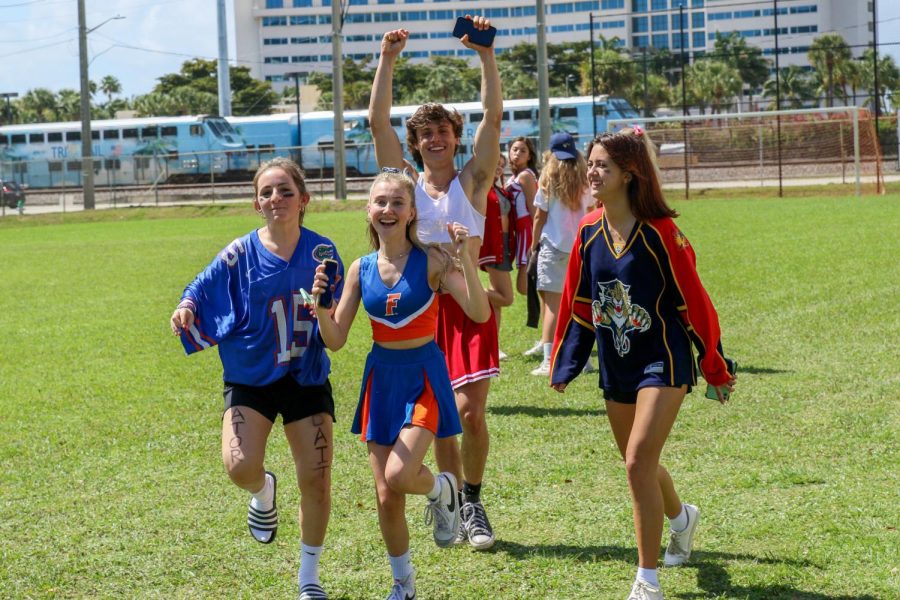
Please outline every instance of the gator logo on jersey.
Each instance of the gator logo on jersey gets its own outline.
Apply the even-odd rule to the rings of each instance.
[[[318,262],[322,262],[326,259],[330,259],[334,257],[334,250],[332,246],[327,244],[317,244],[312,251],[312,258]]]
[[[625,356],[630,350],[630,340],[627,335],[633,331],[642,332],[648,330],[651,325],[650,315],[644,308],[631,302],[629,291],[631,286],[625,285],[619,279],[606,282],[598,282],[598,299],[592,302],[592,318],[594,326],[606,328],[612,332],[615,349],[620,356]]]
[[[679,249],[683,250],[690,247],[690,243],[684,235],[680,230],[676,228],[673,235],[675,243]]]

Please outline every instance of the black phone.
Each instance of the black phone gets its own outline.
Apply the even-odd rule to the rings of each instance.
[[[459,17],[456,22],[453,32],[453,37],[461,38],[467,34],[469,37],[469,41],[475,44],[486,47],[491,47],[493,43],[497,30],[495,27],[491,26],[487,29],[483,30],[476,29],[472,20],[464,17]]]
[[[332,259],[324,259],[323,263],[325,267],[324,273],[328,279],[325,291],[320,294],[318,298],[318,303],[320,307],[328,308],[331,306],[333,299],[333,294],[331,288],[335,281],[338,270],[338,262]]]

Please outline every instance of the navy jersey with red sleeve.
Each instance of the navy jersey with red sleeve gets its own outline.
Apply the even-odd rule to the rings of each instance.
[[[670,217],[636,223],[621,253],[615,251],[604,214],[601,207],[581,219],[569,264],[555,335],[551,369],[551,383],[568,383],[580,372],[594,343],[599,345],[601,384],[608,392],[633,392],[645,386],[677,387],[697,384],[691,343],[697,348],[700,368],[708,384],[723,385],[730,378],[722,351],[717,315],[696,271],[696,259],[692,247]]]

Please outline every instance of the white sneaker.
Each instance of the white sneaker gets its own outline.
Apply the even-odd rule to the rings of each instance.
[[[523,352],[523,356],[529,357],[542,355],[543,351],[543,342],[540,340],[538,340],[533,347]]]
[[[504,361],[508,359],[509,357],[506,353],[501,350],[499,350],[499,359],[500,361]]]
[[[636,579],[627,600],[664,600],[664,597],[660,588],[655,587],[644,581],[639,579]]]
[[[665,554],[664,561],[664,565],[668,567],[679,566],[687,562],[691,554],[694,534],[699,523],[700,514],[699,510],[696,506],[688,504],[683,504],[688,518],[688,525],[683,531],[679,532],[670,531],[670,539]]]
[[[402,580],[397,580],[395,579],[389,595],[386,600],[416,600],[415,581],[415,571],[409,575],[409,576]]]
[[[538,367],[531,371],[531,375],[538,376],[549,376],[550,372],[550,363],[549,359],[544,359]]]
[[[456,480],[453,474],[445,472],[437,476],[440,483],[440,492],[438,498],[428,502],[425,508],[425,525],[433,525],[433,537],[437,547],[446,547],[453,544],[457,536],[461,521],[459,506]]]
[[[589,357],[587,361],[582,370],[582,373],[585,374],[596,372],[597,368]]]

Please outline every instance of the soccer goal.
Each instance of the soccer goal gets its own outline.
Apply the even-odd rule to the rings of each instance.
[[[608,127],[612,132],[627,125],[640,124],[657,145],[660,170],[664,185],[683,187],[688,195],[691,188],[816,185],[833,183],[851,185],[857,195],[864,193],[884,193],[882,155],[875,132],[874,121],[867,109],[856,107],[825,108],[644,118],[610,119]]]

